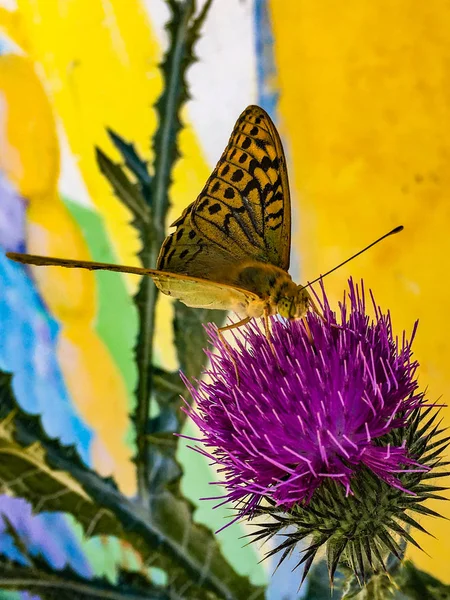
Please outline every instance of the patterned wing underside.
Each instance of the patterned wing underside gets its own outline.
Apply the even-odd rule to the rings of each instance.
[[[69,268],[80,268],[90,270],[104,270],[150,276],[162,292],[179,300],[189,306],[201,308],[231,310],[242,316],[246,316],[248,305],[259,300],[258,296],[251,292],[241,288],[190,276],[150,269],[106,263],[58,258],[18,253],[7,253],[7,257],[22,264],[44,266],[55,266]]]
[[[214,280],[214,272],[226,273],[226,267],[243,261],[254,260],[272,264],[287,271],[289,267],[290,243],[290,199],[285,159],[280,139],[273,123],[265,111],[257,106],[250,106],[239,117],[226,148],[214,171],[196,201],[186,208],[180,218],[175,221],[176,231],[167,237],[162,247],[158,260],[158,269]]]
[[[224,251],[219,247],[200,236],[192,225],[191,215],[195,202],[186,208],[182,214],[172,225],[176,227],[175,232],[167,236],[162,246],[158,257],[157,266],[158,270],[189,275],[195,277],[216,281],[215,273],[220,270],[225,272],[227,266],[237,261],[230,253]]]

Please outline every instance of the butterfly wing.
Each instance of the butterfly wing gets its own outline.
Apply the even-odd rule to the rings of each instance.
[[[218,272],[227,272],[227,266],[235,264],[238,259],[230,253],[223,250],[218,246],[210,242],[198,234],[197,230],[193,227],[191,217],[195,202],[185,209],[182,214],[172,225],[176,227],[175,232],[167,236],[164,241],[158,256],[157,265],[158,270],[178,273],[215,281]]]
[[[258,296],[249,291],[225,284],[210,281],[185,275],[150,269],[97,262],[72,260],[17,253],[7,253],[7,257],[19,263],[40,266],[56,266],[70,268],[81,268],[91,270],[104,270],[150,276],[162,292],[179,300],[188,306],[202,308],[225,310],[230,310],[246,317],[248,304],[258,299]]]
[[[158,260],[158,269],[198,276],[212,280],[219,271],[227,283],[234,283],[227,278],[227,266],[250,260],[272,264],[287,271],[289,267],[290,247],[290,198],[286,163],[280,138],[272,121],[264,110],[256,106],[249,106],[241,115],[236,123],[226,149],[200,195],[173,224],[177,228],[164,242]]]
[[[201,235],[213,243],[237,256],[269,263],[287,271],[289,267],[290,247],[290,198],[286,162],[280,138],[274,124],[264,110],[256,106],[250,106],[240,116],[233,131],[228,145],[214,171],[196,202],[192,214],[192,223]]]

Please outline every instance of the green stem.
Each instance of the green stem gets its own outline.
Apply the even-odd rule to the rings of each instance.
[[[165,89],[157,105],[159,117],[159,126],[155,136],[154,151],[155,155],[154,170],[151,187],[152,214],[149,226],[145,229],[141,257],[144,268],[155,268],[159,251],[165,237],[165,223],[169,205],[168,192],[171,180],[171,172],[176,154],[176,144],[178,112],[184,92],[183,81],[187,35],[189,31],[189,23],[194,6],[194,0],[187,0],[178,6],[179,14],[175,35],[167,56]],[[137,454],[136,458],[138,490],[140,501],[148,508],[150,503],[150,492],[148,488],[151,470],[148,433],[147,429],[151,406],[153,350],[156,305],[158,290],[150,278],[146,277],[142,281],[136,300],[140,317],[140,327],[136,350],[138,370],[137,403],[135,422],[137,434]]]

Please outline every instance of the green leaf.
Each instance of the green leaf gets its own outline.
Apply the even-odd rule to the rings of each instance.
[[[108,129],[108,133],[113,143],[121,155],[127,167],[136,177],[140,185],[143,196],[149,206],[151,206],[151,198],[150,194],[151,178],[149,174],[146,162],[141,159],[132,143],[128,143],[120,136],[112,130]]]
[[[132,183],[128,178],[122,167],[114,162],[97,147],[96,152],[97,162],[102,173],[108,180],[117,196],[131,212],[135,220],[135,223],[140,227],[144,224],[148,224],[150,217],[149,209],[144,200],[138,185]]]
[[[52,569],[44,559],[39,557],[33,557],[31,565],[23,565],[0,555],[0,588],[4,590],[25,591],[34,594],[38,594],[42,600],[171,600],[174,596],[148,581],[144,587],[143,577],[133,573],[120,571],[118,585],[113,585],[106,578],[95,577],[89,580],[82,577],[69,567],[59,570]]]
[[[189,589],[192,598],[200,600],[213,593],[219,598],[239,599],[260,597],[260,588],[252,587],[246,578],[238,576],[222,556],[217,540],[211,532],[193,523],[191,506],[165,489],[153,497],[151,509],[142,507],[121,494],[112,479],[103,479],[83,463],[73,446],[62,446],[58,441],[47,436],[38,417],[25,413],[16,402],[11,389],[11,376],[0,371],[0,478],[5,489],[28,500],[36,512],[49,511],[62,511],[73,515],[83,527],[86,536],[109,535],[127,540],[141,555],[146,564],[161,568],[168,574],[170,590]]]
[[[178,371],[173,372],[169,372],[157,367],[154,367],[153,372],[153,385],[158,404],[161,410],[162,408],[169,407],[177,411],[180,404],[180,396],[185,393],[186,389],[182,382]]]
[[[207,345],[208,337],[204,327],[204,323],[213,322],[219,327],[223,325],[227,314],[223,311],[217,310],[199,309],[188,307],[180,302],[176,302],[174,309],[174,333],[176,350],[181,369],[188,378],[199,378],[207,360],[203,350]]]

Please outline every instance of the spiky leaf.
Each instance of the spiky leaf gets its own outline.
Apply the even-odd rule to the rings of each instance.
[[[120,165],[115,163],[97,147],[97,161],[100,169],[110,183],[114,191],[117,196],[131,212],[134,218],[135,223],[140,227],[144,224],[148,224],[150,217],[149,209],[145,202],[141,192],[137,184],[131,182],[123,169]]]
[[[138,505],[122,495],[112,480],[102,478],[84,464],[73,447],[64,446],[46,435],[39,418],[26,413],[16,403],[10,386],[11,376],[0,371],[0,457],[0,476],[5,489],[28,500],[36,511],[62,511],[72,514],[82,525],[87,536],[110,535],[127,540],[141,555],[144,561],[163,570],[168,574],[170,588],[175,591],[186,586],[192,590],[192,597],[201,599],[211,593],[220,598],[258,597],[259,589],[251,586],[246,578],[238,576],[222,556],[217,540],[211,532],[193,523],[192,508],[188,502],[176,497],[167,490],[153,497],[152,510]]]
[[[147,205],[151,207],[151,196],[150,194],[151,178],[148,171],[147,164],[138,154],[133,144],[125,141],[122,137],[112,130],[108,128],[108,133],[113,143],[121,155],[127,167],[135,176],[140,187],[141,193],[147,204]]]
[[[154,165],[150,188],[152,213],[149,226],[139,229],[143,246],[140,256],[142,265],[147,268],[155,268],[159,251],[165,236],[166,218],[169,205],[169,193],[174,165],[179,156],[178,143],[178,135],[181,128],[180,111],[188,97],[186,79],[187,70],[194,60],[193,47],[198,37],[200,28],[209,9],[210,1],[207,2],[198,18],[194,19],[195,7],[194,0],[179,2],[168,0],[167,4],[170,10],[170,19],[166,26],[169,36],[169,43],[167,51],[160,66],[163,77],[163,91],[155,106],[158,119],[158,126],[153,139]],[[148,418],[150,413],[150,404],[154,389],[152,382],[153,354],[153,341],[155,326],[155,313],[158,291],[150,278],[143,278],[135,299],[139,317],[139,328],[135,351],[138,370],[138,382],[136,392],[137,401],[133,419],[137,435],[137,449],[136,462],[138,478],[138,490],[143,504],[148,504],[150,500],[148,491],[154,466],[153,461],[155,454],[149,446]]]
[[[59,570],[52,569],[42,557],[32,557],[29,565],[24,565],[0,555],[0,589],[15,591],[26,591],[32,594],[37,594],[41,600],[170,600],[173,596],[147,581],[144,588],[142,577],[136,574],[130,574],[123,571],[119,573],[118,585],[113,585],[106,578],[94,577],[89,580],[82,577],[69,567]]]

